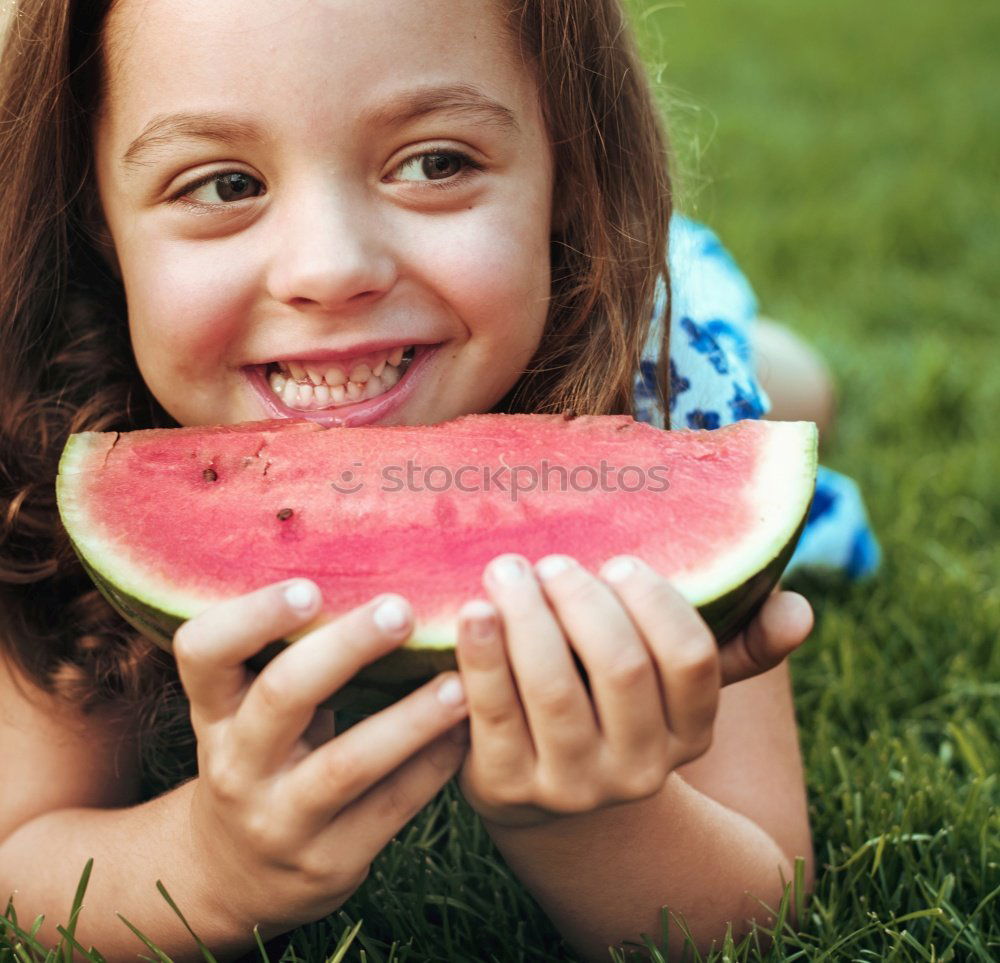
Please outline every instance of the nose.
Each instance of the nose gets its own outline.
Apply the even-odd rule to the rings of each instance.
[[[334,309],[360,305],[376,299],[392,287],[398,271],[388,235],[365,199],[363,190],[351,191],[334,185],[313,183],[311,189],[286,196],[284,204],[272,223],[268,243],[271,247],[267,284],[270,296],[283,303],[302,308],[315,307]]]

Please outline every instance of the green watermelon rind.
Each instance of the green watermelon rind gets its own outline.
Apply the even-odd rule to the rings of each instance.
[[[324,707],[361,712],[373,712],[395,701],[441,672],[456,669],[454,649],[450,639],[417,630],[407,645],[363,669],[350,684],[344,687],[323,703]],[[779,581],[805,525],[807,516],[805,512],[794,534],[773,560],[745,582],[716,599],[696,607],[720,645],[735,637],[755,616]],[[83,566],[105,598],[126,621],[153,642],[170,651],[174,634],[185,620],[119,591],[80,555]],[[294,640],[281,639],[269,644],[247,662],[249,669],[258,672]]]
[[[706,592],[704,579],[686,584],[683,575],[672,581],[697,609],[721,645],[730,640],[752,620],[778,582],[793,553],[807,519],[813,493],[818,462],[816,426],[810,422],[784,423],[790,448],[800,454],[801,475],[787,475],[787,491],[797,496],[798,505],[787,505],[786,524],[769,546],[760,548],[755,558],[739,558],[745,574],[737,584],[729,583]],[[57,492],[68,536],[86,571],[109,604],[138,631],[169,652],[174,634],[181,624],[215,601],[176,592],[169,601],[158,597],[166,590],[158,584],[146,599],[123,589],[115,576],[93,560],[100,557],[100,538],[81,539],[72,520],[72,485],[66,480],[91,453],[91,439],[106,438],[102,433],[82,433],[71,437],[60,460]],[[362,669],[349,685],[332,696],[324,705],[356,711],[374,711],[394,701],[443,670],[455,669],[454,625],[418,624],[407,644]],[[247,665],[257,672],[288,645],[307,632],[309,627],[294,636],[269,643]]]

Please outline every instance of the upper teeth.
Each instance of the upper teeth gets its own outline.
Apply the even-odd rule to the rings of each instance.
[[[407,348],[398,347],[374,359],[372,364],[364,363],[356,363],[348,370],[337,364],[332,364],[321,367],[314,363],[305,364],[293,361],[278,363],[280,370],[297,382],[311,384],[315,387],[325,384],[330,387],[342,386],[351,383],[362,385],[374,375],[378,377],[383,375],[386,365],[398,367]]]
[[[367,361],[354,363],[348,371],[343,365],[320,366],[298,362],[278,362],[275,370],[271,370],[267,380],[272,391],[281,398],[287,407],[306,411],[352,403],[374,398],[390,390],[403,377],[403,356],[412,357],[412,348],[399,348],[369,357]]]

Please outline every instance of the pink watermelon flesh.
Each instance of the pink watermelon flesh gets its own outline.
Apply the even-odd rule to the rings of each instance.
[[[532,561],[554,552],[569,554],[593,572],[611,555],[638,554],[688,596],[730,636],[753,613],[780,575],[806,516],[814,482],[816,437],[813,424],[746,421],[715,431],[664,432],[622,416],[473,415],[437,425],[327,429],[306,420],[272,420],[231,426],[74,435],[65,448],[57,488],[62,519],[77,551],[102,591],[131,622],[167,646],[177,625],[213,603],[297,575],[313,579],[323,591],[324,621],[387,591],[403,593],[414,605],[417,626],[407,652],[392,654],[366,673],[372,678],[413,684],[452,660],[456,612],[467,599],[482,595],[483,567],[500,552],[519,552]]]

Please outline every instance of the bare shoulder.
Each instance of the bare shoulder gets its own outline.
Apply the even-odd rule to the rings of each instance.
[[[0,745],[4,750],[5,790],[0,795],[0,840],[33,817],[61,807],[118,807],[137,801],[139,769],[134,742],[121,724],[113,725],[106,715],[74,713],[15,671],[6,659],[0,656]]]
[[[813,858],[805,782],[792,694],[790,671],[787,660],[773,669],[753,678],[728,686],[721,691],[712,745],[704,755],[676,771],[690,785],[724,805],[751,818],[770,834],[789,857],[806,856],[807,876],[811,876]]]

